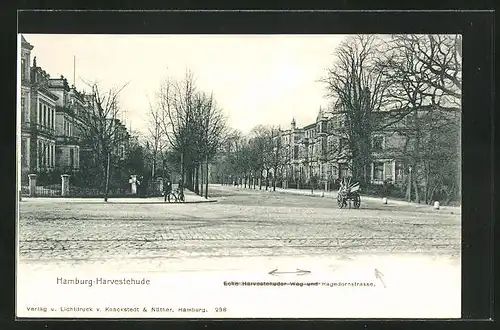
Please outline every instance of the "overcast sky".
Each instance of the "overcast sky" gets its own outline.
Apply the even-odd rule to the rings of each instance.
[[[27,41],[33,45],[32,56],[37,56],[37,63],[53,77],[64,75],[73,85],[73,59],[76,55],[76,87],[81,90],[88,89],[81,79],[99,82],[104,89],[129,83],[120,95],[120,103],[126,114],[127,126],[145,133],[149,106],[148,97],[153,101],[160,84],[168,75],[181,80],[187,68],[195,73],[198,87],[207,92],[213,92],[218,104],[228,116],[231,127],[247,132],[259,124],[280,125],[288,128],[293,116],[299,126],[305,126],[315,120],[319,107],[328,105],[324,85],[318,82],[333,61],[332,53],[345,36],[339,35],[44,35],[24,34]]]

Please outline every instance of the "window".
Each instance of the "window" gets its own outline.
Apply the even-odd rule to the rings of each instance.
[[[39,114],[38,119],[38,124],[41,125],[43,121],[42,122],[42,118],[43,112],[42,105],[43,104],[39,103],[39,109],[38,116]]]
[[[53,110],[50,112],[52,113],[51,118],[51,127],[53,130],[55,126],[54,123],[55,111]]]
[[[26,167],[28,166],[27,161],[27,141],[26,139],[22,139],[21,144],[21,161],[22,167]]]
[[[40,167],[42,166],[43,158],[42,147],[42,143],[39,141],[38,140],[37,147],[38,164],[38,167]]]
[[[40,147],[39,151],[40,155],[40,167],[45,167],[45,161],[46,157],[45,156],[45,152],[44,143],[42,142],[40,142]]]
[[[395,180],[403,180],[404,176],[404,165],[402,163],[398,162],[396,162],[395,167]]]
[[[73,168],[74,166],[74,149],[72,148],[70,149],[69,158],[69,164],[70,168]]]
[[[376,180],[383,180],[383,175],[384,163],[380,162],[375,162],[377,163],[373,163],[373,179]]]
[[[24,57],[21,61],[21,75],[22,80],[26,80],[27,76],[26,78],[27,68],[27,62],[25,58]]]
[[[25,110],[26,112],[25,105],[25,99],[23,96],[21,99],[21,123],[25,123],[26,121],[26,115]]]
[[[299,151],[299,147],[300,146],[296,145],[295,144],[294,149],[293,159],[298,159]]]
[[[45,127],[47,124],[47,108],[44,104],[43,106],[43,120],[42,122]]]
[[[372,147],[374,151],[379,151],[383,150],[383,146],[384,138],[383,136],[374,136],[372,142]]]
[[[331,165],[330,164],[330,168],[331,176],[335,178],[336,177],[338,176],[338,170],[337,166]]]
[[[54,156],[52,152],[52,145],[48,145],[48,152],[49,156],[48,161],[48,166],[51,167],[52,167],[53,162],[53,158]]]
[[[62,152],[60,148],[56,148],[58,149],[55,149],[55,158],[56,158],[58,163],[62,162],[61,161]]]
[[[346,163],[342,163],[340,164],[339,165],[339,178],[344,178],[348,176],[348,165]]]

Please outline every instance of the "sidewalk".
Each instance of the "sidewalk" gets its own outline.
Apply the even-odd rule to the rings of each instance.
[[[310,189],[299,189],[291,188],[285,189],[276,187],[276,193],[282,193],[309,196],[314,197],[319,197],[337,199],[337,190],[329,191],[325,192],[324,190],[316,190],[312,193]],[[400,200],[388,198],[385,206],[389,207],[393,206],[409,207],[413,207],[417,209],[423,209],[434,210],[433,205],[422,204]],[[382,205],[382,197],[376,197],[363,195],[363,193],[361,190],[361,196],[362,200],[367,202],[374,203],[378,203]],[[456,214],[461,214],[461,207],[447,206],[441,206],[440,210],[450,211]],[[232,186],[225,186],[233,189],[246,190],[252,191],[255,189],[241,188],[236,188]],[[273,193],[272,187],[268,187],[270,188],[266,192],[265,188],[259,191],[264,192]]]
[[[104,202],[104,198],[82,197],[22,197],[20,204],[21,203],[25,202],[46,203],[54,202],[73,203],[103,204],[168,204],[170,203],[164,201],[164,196],[160,197],[122,197],[124,198],[116,197],[110,197],[107,202]],[[184,203],[176,202],[178,203],[172,202],[171,204],[202,203],[217,202],[217,200],[209,197],[208,199],[197,195],[195,193],[185,189],[184,191],[185,199]]]

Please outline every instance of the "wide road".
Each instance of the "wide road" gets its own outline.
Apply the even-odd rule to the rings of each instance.
[[[276,256],[323,255],[345,253],[422,253],[457,256],[460,250],[460,215],[446,210],[434,211],[431,207],[417,208],[410,205],[383,205],[378,201],[363,201],[360,209],[338,209],[333,198],[324,198],[213,185],[210,189],[212,198],[218,199],[218,203],[177,204],[158,203],[159,199],[145,200],[145,203],[121,203],[116,199],[107,204],[88,200],[46,199],[42,201],[35,199],[20,202],[19,244],[21,260],[78,260],[162,257],[241,256]]]
[[[460,212],[452,208],[435,209],[402,203],[383,205],[380,200],[364,198],[360,209],[338,209],[332,197],[317,197],[215,185],[210,187],[211,197],[216,203],[164,204],[160,198],[146,199],[111,199],[109,203],[93,199],[25,199],[20,203],[19,240],[19,260],[17,278],[17,308],[27,316],[42,316],[88,317],[92,314],[58,312],[59,306],[107,307],[173,307],[207,307],[208,313],[125,314],[121,313],[95,313],[96,317],[405,317],[460,317]],[[151,285],[144,287],[104,285],[87,286],[59,284],[60,279],[120,278],[124,276],[149,279]],[[322,284],[311,288],[292,286],[273,287],[247,286],[226,286],[225,282],[263,283],[279,281],[288,285]],[[38,314],[29,310],[30,306],[55,307],[57,311]],[[369,283],[364,287],[331,286],[354,282]],[[189,194],[186,201],[201,201],[199,197]],[[217,308],[227,311],[222,315],[217,312]]]

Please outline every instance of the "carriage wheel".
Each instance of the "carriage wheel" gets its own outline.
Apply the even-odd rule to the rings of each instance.
[[[170,204],[172,198],[173,196],[173,198],[176,203],[177,199],[177,198],[171,194],[168,194],[167,199]]]
[[[345,201],[344,200],[340,194],[338,194],[337,197],[337,201],[338,207],[342,209],[345,205]]]
[[[353,201],[354,207],[355,209],[359,209],[361,203],[361,199],[359,194],[355,194],[353,197]]]
[[[184,194],[181,192],[179,195],[179,200],[182,202],[186,201],[185,200]]]

